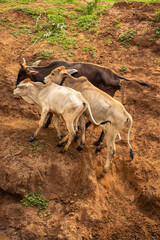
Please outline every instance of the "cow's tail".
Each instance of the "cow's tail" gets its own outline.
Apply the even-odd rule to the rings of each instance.
[[[130,148],[130,156],[132,160],[134,156],[134,153],[131,145],[129,139],[130,133],[132,126],[133,121],[131,116],[128,112],[127,116],[128,114],[127,122],[129,122],[130,123],[127,137],[128,144]]]
[[[136,82],[141,85],[143,86],[150,87],[151,87],[150,84],[147,83],[142,81],[135,80],[131,80],[121,76],[115,75],[120,79],[122,79],[126,81],[132,82]]]
[[[111,125],[111,121],[107,120],[103,122],[99,123],[97,123],[93,117],[89,103],[85,100],[85,103],[87,108],[89,112],[89,114],[93,123],[98,126],[101,125],[105,125],[103,124],[110,123]]]

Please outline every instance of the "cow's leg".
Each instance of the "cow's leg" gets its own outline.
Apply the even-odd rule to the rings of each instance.
[[[80,120],[80,124],[81,134],[81,140],[80,144],[77,148],[78,151],[81,151],[83,148],[85,144],[85,125],[86,127],[85,122],[85,118],[84,114],[82,114],[79,120]]]
[[[103,172],[106,173],[108,170],[112,159],[114,155],[116,150],[115,145],[115,139],[117,135],[117,133],[115,131],[113,126],[109,126],[107,127],[106,138],[106,144],[108,148],[107,151],[107,158],[106,163],[105,163]]]
[[[105,141],[102,145],[100,145],[96,148],[96,152],[100,152],[104,147],[108,147],[107,146]]]
[[[104,131],[106,138],[106,144],[108,148],[107,151],[107,159],[105,164],[104,167],[102,174],[99,176],[101,177],[105,176],[104,175],[108,170],[112,159],[114,155],[116,150],[115,145],[115,139],[118,133],[116,132],[115,131],[114,127],[110,125],[111,126],[107,125],[109,126],[106,126]]]
[[[91,121],[88,121],[85,125],[85,129],[86,129],[92,124]],[[79,138],[79,135],[77,131],[74,139],[75,143]]]
[[[95,146],[99,146],[101,142],[102,142],[104,138],[104,134],[103,129],[101,133],[101,134],[98,140],[93,143]]]
[[[74,127],[76,134],[74,138],[74,142],[78,142],[77,141],[79,138],[79,127],[78,123],[79,119],[79,116],[78,116],[75,121],[74,123]]]
[[[59,119],[56,115],[53,119],[53,123],[55,128],[56,129],[59,140],[61,140],[63,136],[62,135],[59,129]]]
[[[48,127],[50,124],[52,119],[53,113],[49,113],[49,116],[47,121],[44,125],[43,128],[48,128]]]
[[[95,146],[99,146],[102,141],[103,141],[104,137],[104,132],[102,131],[100,136],[98,140],[93,143]],[[85,126],[86,130],[91,124],[91,121],[88,121]]]
[[[105,141],[104,143],[96,148],[96,152],[100,152],[104,147],[108,147],[107,146]],[[119,133],[118,133],[115,139],[115,142],[117,142],[121,140],[121,137]],[[103,134],[104,134],[104,133],[102,130]],[[103,137],[104,139],[104,136]]]
[[[78,125],[79,117],[77,117],[74,122],[74,129],[77,134],[78,131]]]
[[[88,121],[85,126],[86,129],[91,125],[91,121]]]
[[[69,133],[68,141],[64,149],[64,151],[68,150],[68,148],[74,138],[76,134],[75,130],[74,129],[74,121],[78,126],[78,121],[79,119],[83,119],[85,125],[85,118],[83,114],[87,107],[88,106],[84,103],[80,104],[82,105],[76,107],[76,110],[74,110],[74,114],[73,112],[70,116],[71,117],[67,116],[68,121],[66,121],[66,125],[68,129]],[[84,130],[83,136],[86,136],[85,135],[85,131]],[[83,128],[85,129],[85,127]],[[85,141],[85,137],[84,138]]]
[[[73,121],[67,121],[66,124],[66,126],[68,130],[68,135],[66,136],[68,139],[68,140],[64,148],[64,150],[59,151],[62,153],[63,153],[67,151],[71,143],[74,138],[75,134],[76,134],[74,128]]]
[[[60,140],[58,144],[59,147],[68,140],[69,134],[68,134]]]
[[[86,129],[92,124],[91,121],[88,121],[85,125],[85,129]],[[78,132],[77,131],[74,139],[75,143],[79,138]]]
[[[43,125],[47,116],[48,112],[47,110],[42,110],[41,117],[39,122],[39,126],[38,127],[34,133],[28,140],[28,141],[32,142],[38,134],[38,133]]]

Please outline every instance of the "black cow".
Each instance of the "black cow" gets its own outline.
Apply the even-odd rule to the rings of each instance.
[[[32,66],[26,66],[26,62],[24,58],[23,57],[23,62],[20,69],[18,73],[16,85],[17,85],[23,80],[27,78],[29,78],[33,81],[35,82],[40,81],[38,82],[43,82],[45,77],[50,74],[52,70],[60,66],[64,66],[67,69],[76,69],[77,71],[78,72],[74,73],[74,77],[78,77],[83,76],[87,77],[90,82],[95,86],[108,94],[113,97],[116,91],[121,89],[121,84],[120,80],[123,80],[135,82],[143,86],[150,86],[147,83],[135,80],[130,80],[124,77],[118,75],[112,72],[111,70],[99,65],[88,63],[84,63],[70,62],[58,60],[51,62],[49,65],[45,66],[37,66],[39,62],[39,61],[35,62]],[[100,138],[96,143],[98,146],[100,142],[103,137],[103,133],[102,133]],[[47,128],[50,123],[51,115],[45,125]],[[86,125],[88,126],[91,124],[89,123]],[[39,72],[37,73],[35,75],[35,72]]]

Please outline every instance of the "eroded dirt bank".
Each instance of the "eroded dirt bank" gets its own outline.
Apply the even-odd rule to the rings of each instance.
[[[95,58],[79,49],[75,49],[75,55],[64,60],[75,61],[92,62],[106,66],[118,73],[122,64],[127,66],[127,72],[125,76],[131,79],[143,80],[151,84],[151,88],[146,88],[135,83],[124,82],[121,91],[116,93],[115,98],[122,101],[128,111],[133,117],[134,123],[131,136],[131,141],[136,155],[132,163],[129,158],[129,151],[126,140],[126,131],[121,134],[123,140],[116,144],[117,151],[109,171],[102,180],[97,180],[97,176],[101,173],[106,157],[106,149],[99,153],[95,153],[95,148],[92,144],[97,138],[102,130],[89,127],[86,138],[86,146],[83,152],[76,151],[77,143],[73,143],[65,155],[60,154],[57,145],[58,138],[53,127],[41,131],[37,139],[37,146],[27,142],[28,137],[32,134],[37,125],[39,117],[38,109],[28,105],[22,100],[13,96],[20,59],[19,54],[29,46],[30,40],[28,36],[14,38],[9,31],[5,30],[0,35],[1,54],[0,59],[1,66],[0,77],[0,200],[0,234],[15,240],[44,239],[48,240],[59,239],[75,240],[88,239],[110,240],[121,239],[133,240],[132,239],[156,240],[160,238],[159,218],[160,210],[160,132],[159,128],[160,116],[160,66],[160,40],[150,40],[154,32],[151,17],[156,16],[156,9],[160,8],[160,4],[147,5],[140,3],[117,3],[102,16],[100,22],[100,34],[94,34],[92,38],[93,44],[97,49]],[[37,191],[39,189],[49,200],[49,208],[50,213],[47,217],[35,207],[26,208],[20,201],[26,193]],[[137,33],[130,47],[126,48],[119,42],[119,35],[126,30],[136,28]],[[35,52],[42,48],[52,48],[47,42],[41,42],[33,46],[22,55],[28,62],[36,60]],[[117,31],[112,31],[116,18],[121,24],[121,28],[117,28]],[[87,33],[81,34],[79,45],[85,45],[83,38],[87,37]],[[42,61],[42,65],[61,57],[58,55],[51,59]],[[14,20],[17,16],[15,12],[11,10],[9,17]],[[105,44],[105,38],[111,38],[113,42],[109,45]],[[24,12],[20,20],[28,19]]]

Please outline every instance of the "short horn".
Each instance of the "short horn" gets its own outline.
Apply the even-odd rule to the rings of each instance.
[[[21,70],[25,70],[25,66],[24,65],[20,63],[21,69]]]
[[[22,65],[25,67],[26,67],[26,61],[23,57],[22,59],[23,61]]]

